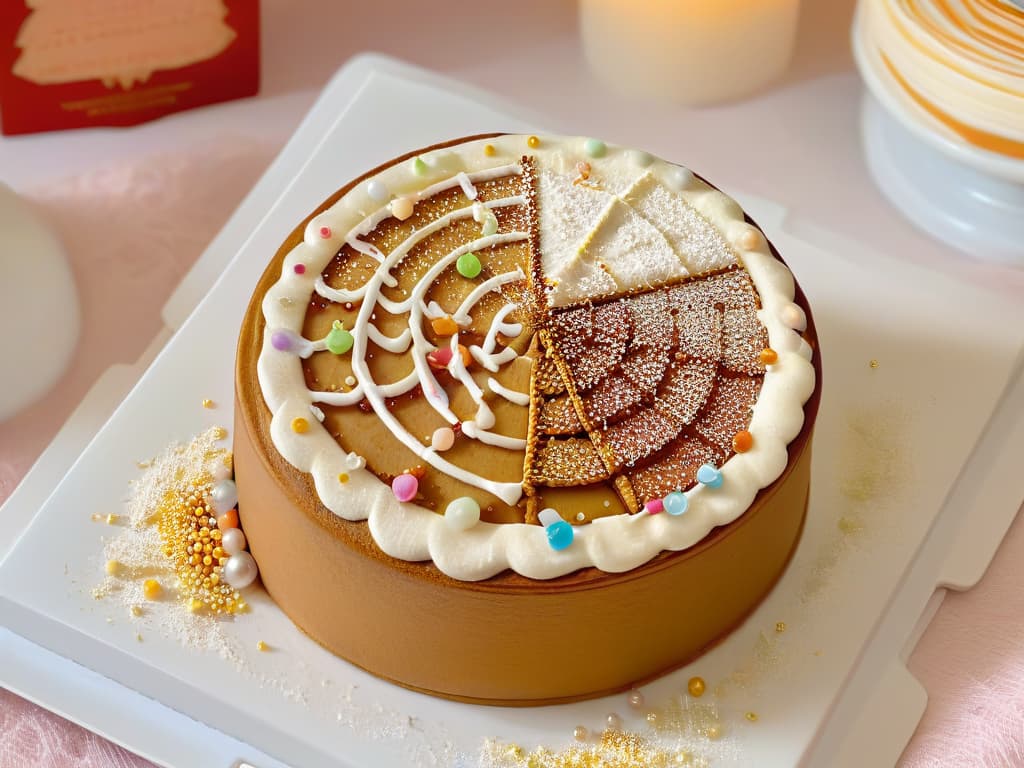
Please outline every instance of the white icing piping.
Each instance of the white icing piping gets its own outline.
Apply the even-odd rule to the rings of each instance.
[[[409,347],[411,340],[411,333],[409,329],[404,330],[396,337],[389,337],[382,332],[375,326],[371,324],[367,328],[367,333],[371,341],[387,351],[398,354],[405,352]]]
[[[480,425],[472,421],[463,422],[463,433],[472,438],[486,444],[512,450],[525,450],[527,443],[525,439],[515,438],[490,432],[480,428]]]
[[[509,338],[516,338],[522,331],[522,325],[504,323],[504,319],[517,308],[512,304],[506,304],[495,314],[488,332],[485,338],[483,346],[473,345],[469,347],[470,354],[477,362],[487,370],[493,373],[498,371],[501,365],[517,357],[517,353],[511,347],[507,347],[499,353],[493,353],[497,343],[496,337],[499,332]]]
[[[463,301],[456,311],[451,316],[454,321],[461,326],[469,325],[471,319],[469,315],[470,310],[487,294],[498,289],[503,285],[525,279],[526,275],[518,265],[516,270],[493,276],[478,285]]]
[[[511,389],[503,385],[491,376],[487,381],[488,388],[496,394],[513,403],[524,407],[530,405],[530,394]]]

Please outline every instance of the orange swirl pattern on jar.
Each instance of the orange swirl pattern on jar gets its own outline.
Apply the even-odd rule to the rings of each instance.
[[[863,9],[868,31],[889,76],[905,95],[948,132],[972,146],[1012,158],[1024,159],[1024,11],[1002,0],[866,0]]]

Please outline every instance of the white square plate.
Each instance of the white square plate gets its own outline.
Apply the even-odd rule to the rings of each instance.
[[[0,548],[13,541],[0,567],[0,643],[26,666],[0,670],[1,681],[164,764],[223,768],[242,756],[256,765],[330,766],[473,765],[484,738],[555,747],[566,746],[577,723],[597,730],[612,710],[640,729],[622,697],[537,709],[486,708],[432,699],[379,681],[327,653],[299,632],[259,589],[252,594],[253,611],[222,627],[239,658],[233,663],[161,635],[155,614],[132,619],[112,600],[94,600],[90,589],[101,580],[101,536],[112,531],[89,520],[91,512],[116,510],[137,472],[136,462],[218,423],[229,427],[234,347],[244,308],[260,273],[294,224],[351,177],[399,153],[456,135],[531,128],[485,96],[380,57],[362,57],[339,72],[287,147],[164,311],[172,329],[183,323],[123,402],[43,504],[44,481],[60,473],[60,450],[51,451],[0,513]],[[656,704],[684,688],[687,677],[699,673],[715,688],[725,736],[714,742],[698,738],[689,746],[718,765],[789,766],[831,758],[856,728],[875,728],[872,743],[857,745],[864,765],[893,762],[920,716],[923,700],[901,666],[900,653],[937,584],[959,581],[966,586],[982,572],[1024,494],[1024,481],[1007,468],[1005,446],[1024,431],[1019,359],[1024,337],[1023,310],[944,277],[886,259],[819,231],[810,243],[789,234],[796,219],[774,204],[737,195],[791,264],[815,309],[824,363],[824,396],[816,433],[812,501],[803,541],[782,582],[743,627],[698,661],[645,687],[647,701]],[[106,694],[123,721],[88,706],[87,692]],[[51,684],[50,664],[68,677],[67,691]],[[256,640],[268,641],[275,652],[257,653]],[[887,708],[864,705],[884,693]],[[199,406],[206,397],[220,405],[212,412]],[[971,526],[953,546],[966,515]]]

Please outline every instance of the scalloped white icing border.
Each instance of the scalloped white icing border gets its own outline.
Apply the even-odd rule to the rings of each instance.
[[[509,569],[532,579],[551,579],[591,565],[607,572],[624,572],[644,564],[664,550],[679,551],[698,543],[715,527],[732,522],[749,507],[757,493],[780,476],[788,463],[787,447],[803,426],[803,406],[812,393],[815,379],[810,347],[800,336],[806,318],[794,302],[794,281],[788,269],[772,255],[762,234],[745,222],[738,203],[678,167],[639,151],[608,145],[606,155],[596,160],[584,152],[585,139],[542,136],[539,148],[528,148],[525,136],[507,135],[469,142],[424,155],[430,166],[426,177],[415,174],[409,161],[392,166],[374,176],[394,195],[405,195],[460,172],[471,173],[514,162],[527,153],[539,164],[569,172],[578,160],[587,160],[602,173],[636,177],[649,170],[710,220],[737,251],[760,294],[762,305],[759,315],[779,360],[767,369],[749,428],[755,440],[751,451],[733,456],[722,466],[724,484],[716,490],[699,485],[686,492],[689,504],[684,515],[638,513],[598,518],[587,525],[575,526],[573,545],[559,552],[552,549],[541,525],[479,523],[464,532],[453,529],[440,514],[414,504],[398,502],[389,487],[369,471],[360,457],[345,453],[322,425],[309,418],[313,403],[305,385],[300,357],[274,349],[270,340],[271,330],[287,329],[299,334],[316,279],[341,247],[343,237],[369,215],[387,205],[369,195],[367,179],[308,223],[305,239],[285,257],[280,278],[267,292],[262,305],[267,324],[258,365],[259,383],[272,414],[271,438],[280,453],[294,468],[312,475],[320,499],[330,511],[349,521],[366,520],[375,542],[388,555],[408,561],[432,560],[444,574],[463,581],[482,580]],[[310,420],[309,431],[299,435],[290,428],[296,416]],[[484,154],[484,143],[496,148],[492,157]],[[330,239],[319,236],[324,225],[332,231]],[[308,267],[300,276],[293,269],[300,262]],[[337,477],[344,472],[350,477],[343,485]]]

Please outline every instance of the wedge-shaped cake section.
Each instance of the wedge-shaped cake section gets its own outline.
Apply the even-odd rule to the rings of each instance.
[[[690,277],[712,273],[737,264],[737,256],[719,231],[684,198],[665,187],[651,172],[628,181],[618,178],[583,184],[571,182],[568,175],[546,170],[539,175],[541,238],[541,273],[547,288],[550,307],[562,307],[585,301],[645,291]]]
[[[525,473],[535,485],[579,486],[609,480],[626,507],[636,512],[646,501],[694,486],[698,468],[707,462],[719,466],[733,454],[733,437],[748,426],[765,370],[759,354],[767,345],[767,334],[758,317],[760,301],[749,275],[737,264],[714,272],[686,277],[668,286],[553,311],[546,326],[540,330],[540,361],[534,375],[539,447]],[[561,385],[551,384],[556,372]],[[535,486],[534,493],[543,496],[543,489]]]

